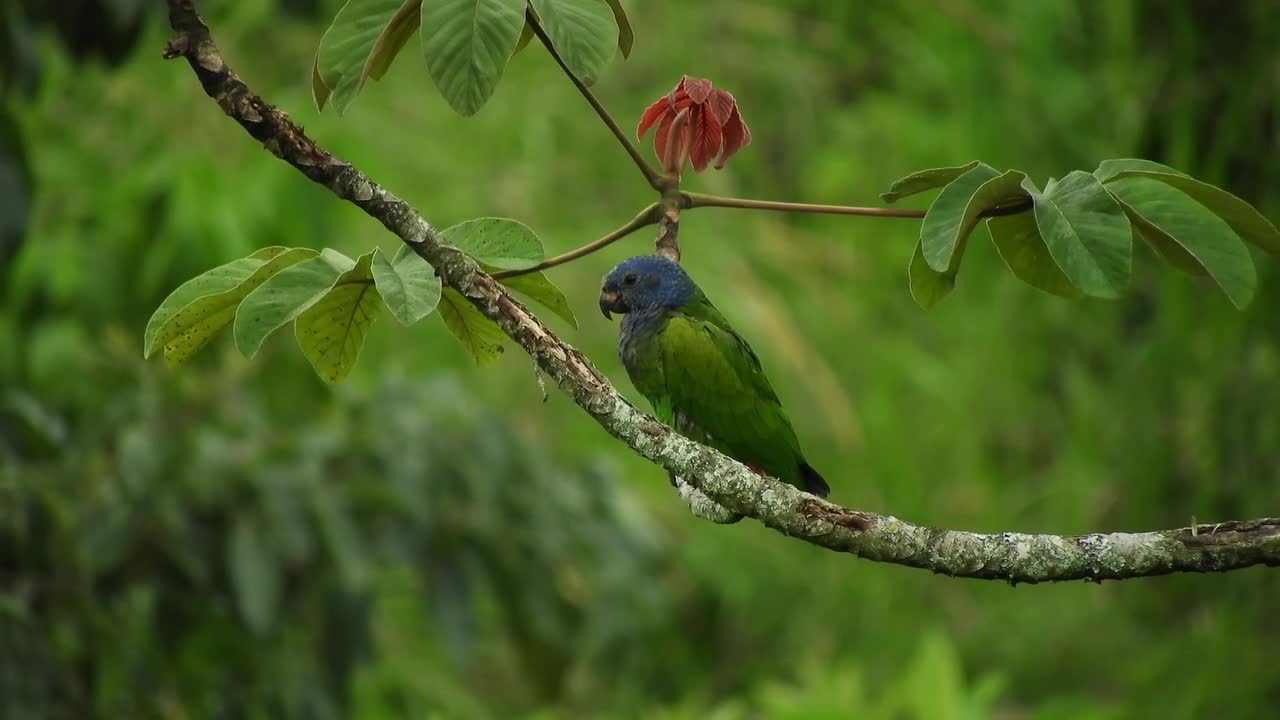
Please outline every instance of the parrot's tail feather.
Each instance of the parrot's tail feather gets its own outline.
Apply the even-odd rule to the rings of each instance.
[[[805,490],[812,494],[825,498],[829,495],[830,487],[822,476],[812,467],[806,463],[801,463],[800,468],[805,485]]]

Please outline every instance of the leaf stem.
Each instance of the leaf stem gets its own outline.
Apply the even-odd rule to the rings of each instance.
[[[526,9],[526,20],[534,33],[564,73],[572,82],[616,138],[644,176],[650,187],[661,192],[671,183],[672,179],[660,173],[644,159],[636,146],[623,131],[608,111],[594,95],[584,82],[573,73],[555,48],[551,40],[542,27],[532,6],[528,5]]]
[[[847,206],[798,203],[718,196],[691,192],[681,192],[682,208],[689,209],[703,207],[720,207],[791,212],[919,219],[925,217],[926,211],[915,209]],[[1032,202],[1028,198],[1012,204],[994,208],[980,214],[979,217],[993,217],[1017,214],[1032,209]]]
[[[657,202],[646,207],[629,222],[597,240],[576,249],[546,260],[532,267],[518,270],[508,270],[492,273],[492,277],[499,280],[531,273],[564,264],[571,261],[595,252],[644,227],[658,223],[662,215]]]
[[[683,206],[687,209],[702,207],[721,207],[792,212],[907,218],[919,219],[925,217],[925,211],[913,209],[865,207],[795,203],[719,196],[688,192],[682,193]]]

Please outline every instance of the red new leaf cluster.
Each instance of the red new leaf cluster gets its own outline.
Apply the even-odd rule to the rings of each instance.
[[[725,90],[713,88],[712,81],[685,75],[669,94],[661,98],[646,109],[637,128],[637,139],[641,139],[650,128],[657,126],[654,143],[655,152],[665,171],[674,175],[681,174],[686,160],[691,161],[694,170],[700,172],[715,158],[715,168],[720,170],[737,151],[751,142],[751,134],[741,115],[735,98]]]

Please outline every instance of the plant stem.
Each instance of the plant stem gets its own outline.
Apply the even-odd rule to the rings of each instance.
[[[568,77],[606,125],[634,162],[652,188],[661,192],[670,181],[661,174],[643,158],[638,149],[584,82],[575,75],[558,53],[549,37],[541,26],[531,5],[526,8],[526,19],[534,33],[547,50],[564,73]]]
[[[719,196],[688,192],[681,192],[682,206],[686,209],[701,207],[719,207],[805,213],[850,215],[918,219],[923,218],[927,212],[923,210],[898,208],[866,207],[795,203]],[[993,208],[980,214],[979,217],[993,217],[1017,214],[1031,209],[1032,205],[1029,199],[1014,204]]]
[[[908,218],[923,218],[926,211],[913,209],[845,206],[798,203],[715,196],[699,193],[683,192],[684,208],[713,207],[721,207],[792,212]]]
[[[563,264],[595,252],[630,234],[643,227],[657,223],[661,216],[658,203],[652,203],[644,209],[626,224],[593,242],[573,250],[546,260],[533,267],[516,270],[508,270],[492,273],[492,277],[499,280],[531,273]]]

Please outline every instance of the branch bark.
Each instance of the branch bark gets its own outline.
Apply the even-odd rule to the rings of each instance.
[[[1152,532],[1063,536],[1014,533],[982,534],[918,526],[900,519],[842,507],[755,474],[736,461],[681,436],[628,403],[583,354],[559,338],[465,254],[448,244],[417,211],[351,165],[318,146],[285,114],[254,94],[226,64],[190,0],[166,0],[175,37],[164,51],[167,58],[185,57],[207,95],[267,150],[383,224],[435,268],[444,282],[460,292],[528,353],[546,374],[606,431],[655,464],[683,478],[692,487],[729,510],[751,517],[782,533],[822,547],[877,561],[916,567],[951,576],[1026,582],[1122,579],[1181,572],[1217,572],[1257,565],[1280,566],[1280,517]]]

